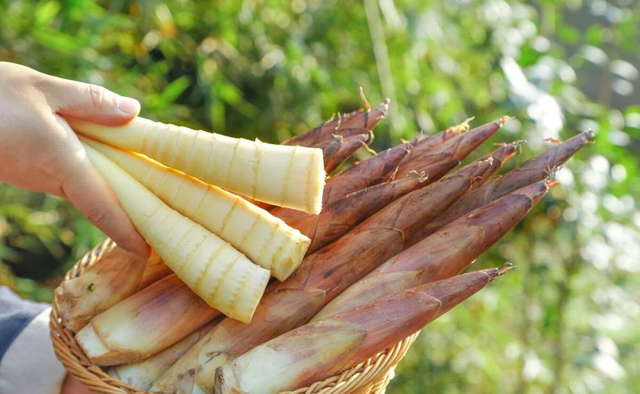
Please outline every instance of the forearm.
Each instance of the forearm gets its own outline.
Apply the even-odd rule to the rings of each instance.
[[[9,345],[0,362],[0,393],[25,393],[60,394],[65,377],[65,371],[62,365],[55,356],[49,334],[49,320],[50,308],[46,308],[26,325]]]
[[[35,393],[58,394],[65,376],[64,368],[55,357],[49,335],[49,316],[50,308],[46,305],[23,300],[11,292],[5,287],[0,287],[0,393]],[[37,372],[37,378],[32,374]]]

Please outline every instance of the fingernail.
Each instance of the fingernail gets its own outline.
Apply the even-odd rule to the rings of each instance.
[[[139,112],[141,107],[139,102],[133,98],[125,97],[120,97],[118,104],[118,109],[122,112],[128,115],[137,115]]]

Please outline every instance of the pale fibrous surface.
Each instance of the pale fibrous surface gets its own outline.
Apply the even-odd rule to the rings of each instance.
[[[156,380],[203,336],[213,328],[218,322],[218,320],[214,320],[173,345],[160,352],[137,363],[121,365],[109,368],[108,372],[110,376],[121,380],[142,390],[148,390]]]
[[[81,276],[62,282],[55,292],[61,318],[67,328],[77,332],[89,323],[91,318],[133,294],[140,285],[147,261],[116,246],[105,253],[101,258],[100,264],[95,264],[87,269]]]
[[[76,336],[76,340],[86,354],[95,365],[106,366],[134,363],[160,352],[206,324],[220,313],[209,307],[200,297],[196,296],[176,275],[172,274],[143,289],[96,316]]]
[[[126,172],[103,155],[85,143],[84,146],[93,164],[116,194],[121,205],[145,240],[172,270],[197,294],[209,305],[230,317],[245,322],[249,322],[265,289],[270,276],[269,271],[256,265],[231,245],[192,220],[171,208]]]
[[[300,264],[310,243],[310,239],[266,211],[246,201],[240,197],[215,186],[210,185],[135,153],[115,148],[92,140],[83,140],[126,171],[169,206],[218,236],[246,255],[250,260],[262,267],[270,270],[272,275],[281,281],[286,279]]]
[[[155,122],[139,117],[123,126],[106,126],[72,119],[68,122],[76,132],[109,144],[143,154],[168,166],[184,172],[210,184],[274,205],[300,210],[317,215],[321,211],[325,172],[321,149],[296,146],[282,146],[236,138]]]

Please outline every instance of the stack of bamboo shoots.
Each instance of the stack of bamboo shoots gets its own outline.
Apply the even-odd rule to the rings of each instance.
[[[441,132],[404,143],[356,163],[328,178],[319,201],[309,197],[324,185],[310,175],[289,172],[288,179],[275,179],[283,161],[295,162],[297,155],[323,158],[325,172],[331,174],[370,139],[371,132],[387,112],[387,100],[376,108],[357,111],[333,119],[276,147],[271,146],[259,157],[259,170],[245,175],[234,169],[212,174],[216,155],[237,156],[230,163],[251,161],[244,153],[248,142],[235,141],[236,151],[223,152],[214,146],[200,146],[200,133],[190,141],[165,142],[153,138],[152,125],[140,120],[140,127],[106,131],[102,127],[74,122],[72,126],[89,137],[139,152],[203,180],[197,180],[131,152],[86,139],[89,155],[117,194],[135,224],[149,230],[142,233],[156,252],[146,261],[114,248],[84,275],[64,283],[56,292],[64,324],[78,333],[76,338],[94,364],[108,368],[109,374],[143,390],[160,393],[276,393],[305,386],[348,369],[414,333],[510,269],[510,265],[459,274],[526,216],[553,184],[552,172],[594,137],[587,131],[554,146],[498,177],[499,168],[520,151],[520,142],[498,144],[493,152],[456,169],[470,154],[504,125],[506,117],[470,130],[467,122]],[[268,286],[263,296],[247,289],[265,283],[257,263],[279,279]],[[225,256],[217,271],[196,262],[203,255]],[[235,270],[232,265],[245,260],[253,266],[239,269],[234,283],[224,284],[225,270]],[[210,182],[256,199],[261,208],[203,182]],[[126,142],[133,129],[142,131],[138,141]],[[218,235],[223,240],[209,241],[203,231]],[[310,168],[296,163],[290,171]],[[183,216],[167,213],[167,205]],[[239,306],[254,313],[240,315]],[[270,186],[285,192],[263,191]],[[142,196],[141,187],[153,192]],[[246,292],[247,300],[234,296]],[[191,151],[187,157],[176,152]],[[189,241],[197,233],[198,241]]]

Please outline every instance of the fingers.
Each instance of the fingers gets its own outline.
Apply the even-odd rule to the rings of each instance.
[[[132,98],[120,96],[100,86],[53,77],[47,77],[43,83],[43,89],[55,113],[106,125],[114,126],[124,124],[128,122],[138,115],[140,108],[139,102]]]
[[[115,195],[88,161],[85,154],[75,169],[69,169],[65,181],[62,185],[62,190],[65,195],[89,221],[103,232],[122,248],[144,257],[148,257],[149,247],[133,225],[129,218],[120,206]]]
[[[75,141],[71,146],[71,153],[67,154],[60,168],[63,175],[60,188],[65,197],[74,204],[83,215],[94,225],[107,235],[120,247],[143,257],[148,257],[150,251],[148,246],[120,205],[115,195],[90,162],[84,149],[69,128],[69,133]],[[69,127],[62,125],[63,129]]]

